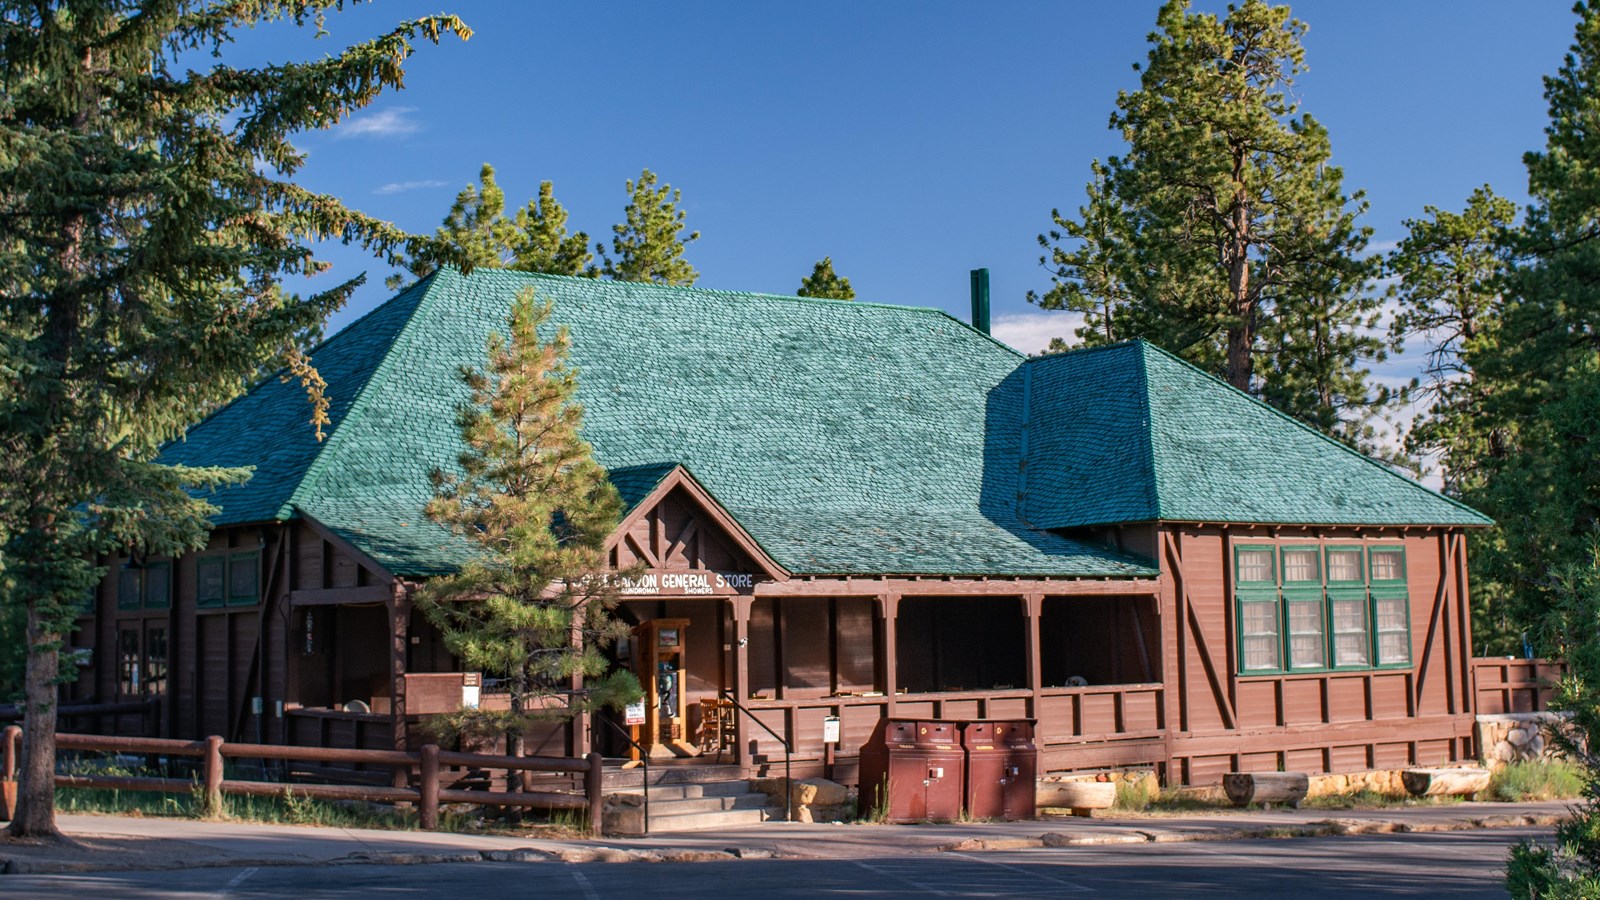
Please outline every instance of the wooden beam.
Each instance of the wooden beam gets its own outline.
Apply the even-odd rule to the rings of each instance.
[[[1025,594],[1021,599],[1025,620],[1025,648],[1026,682],[1032,693],[1030,700],[1030,716],[1036,719],[1041,718],[1043,680],[1042,673],[1041,628],[1043,594]]]
[[[1424,645],[1421,661],[1416,670],[1415,691],[1413,702],[1417,712],[1421,711],[1423,692],[1439,626],[1445,598],[1447,585],[1443,573],[1448,563],[1448,558],[1452,550],[1451,546],[1447,543],[1444,549],[1445,560],[1441,560],[1441,575],[1430,616],[1430,621]]]
[[[289,592],[288,599],[291,608],[356,604],[386,603],[391,599],[392,589],[390,585],[370,585],[359,587],[297,590]]]
[[[1181,597],[1183,610],[1178,626],[1181,635],[1186,623],[1188,632],[1193,635],[1202,666],[1225,726],[1230,729],[1236,727],[1236,714],[1226,685],[1223,680],[1226,673],[1219,675],[1203,628],[1194,609],[1192,596],[1187,588],[1187,580],[1182,569],[1181,554],[1177,545],[1177,538],[1168,533],[1166,550],[1171,563]],[[1187,702],[1184,702],[1183,730],[1188,728]],[[1180,668],[1180,674],[1187,668],[1185,661]],[[1187,688],[1185,683],[1181,688],[1187,698]]]
[[[963,578],[924,580],[899,576],[878,578],[845,576],[836,578],[822,577],[759,584],[754,588],[757,596],[783,597],[794,596],[875,596],[886,589],[902,596],[997,596],[1014,597],[1024,594],[1037,594],[1043,596],[1153,596],[1159,592],[1159,580],[1154,578],[1061,580],[1023,579],[1008,580],[993,578],[986,580]]]
[[[881,667],[881,682],[885,698],[885,715],[893,715],[896,707],[897,689],[897,634],[898,606],[901,598],[899,592],[885,591],[875,596],[875,604],[882,630],[882,638],[878,653]]]

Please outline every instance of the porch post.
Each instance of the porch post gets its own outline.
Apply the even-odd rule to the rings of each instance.
[[[734,661],[730,694],[742,704],[748,699],[750,691],[749,656],[748,648],[750,619],[754,598],[749,596],[730,596],[728,600],[733,623],[733,647]],[[735,740],[733,750],[733,761],[744,769],[748,767],[748,737],[744,715],[735,715]]]
[[[580,711],[571,716],[566,725],[566,749],[568,757],[579,758],[586,756],[590,747],[590,714],[586,711]],[[583,643],[584,612],[581,608],[575,614],[571,629],[570,644],[580,653]],[[576,701],[582,694],[584,687],[584,675],[580,672],[574,672],[569,677],[567,686],[570,691],[569,703]]]
[[[390,635],[389,665],[392,733],[395,750],[406,750],[406,708],[405,687],[406,661],[409,638],[409,620],[412,606],[409,588],[400,578],[393,580],[389,605]],[[404,773],[397,773],[397,779],[405,777]]]
[[[881,635],[877,655],[877,661],[879,681],[883,686],[885,698],[885,715],[893,715],[896,707],[897,687],[897,629],[898,607],[901,597],[898,592],[886,591],[874,597],[879,617]]]
[[[1043,594],[1031,593],[1021,597],[1025,619],[1025,642],[1026,676],[1027,684],[1032,693],[1030,704],[1030,716],[1038,719],[1042,708],[1042,697],[1041,626]]]

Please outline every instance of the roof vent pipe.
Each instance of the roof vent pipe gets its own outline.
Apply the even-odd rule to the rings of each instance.
[[[979,268],[970,271],[971,303],[972,314],[971,319],[972,327],[987,335],[991,333],[989,269]]]

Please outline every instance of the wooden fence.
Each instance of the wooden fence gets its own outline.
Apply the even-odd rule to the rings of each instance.
[[[1561,663],[1543,659],[1525,659],[1509,657],[1475,658],[1472,662],[1472,675],[1474,686],[1474,712],[1481,715],[1492,714],[1538,712],[1547,710],[1553,684],[1563,674],[1565,667]]]
[[[57,749],[200,758],[202,805],[208,811],[221,810],[223,795],[281,796],[286,793],[326,799],[415,803],[422,829],[437,830],[440,802],[533,808],[586,810],[591,832],[599,836],[602,830],[602,757],[595,752],[583,758],[499,756],[445,751],[430,743],[416,752],[342,749],[230,743],[215,735],[200,741],[57,734]],[[310,784],[233,780],[224,778],[224,759],[305,761],[386,766],[397,771],[396,786]],[[441,770],[445,767],[583,775],[584,794],[553,791],[509,791],[463,790],[441,786]],[[197,786],[187,779],[154,777],[56,775],[56,786],[190,794]],[[14,795],[21,728],[13,725],[0,732],[0,785],[14,786],[0,793],[0,820],[9,820],[13,812],[3,798]]]

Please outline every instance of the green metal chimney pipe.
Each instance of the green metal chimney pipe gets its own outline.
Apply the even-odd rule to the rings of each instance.
[[[970,271],[971,299],[971,324],[977,330],[987,335],[991,329],[989,269],[979,268]]]

